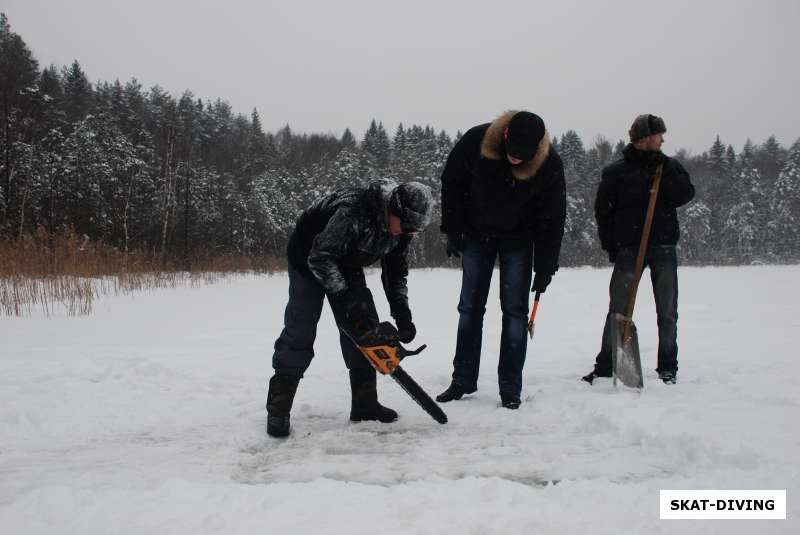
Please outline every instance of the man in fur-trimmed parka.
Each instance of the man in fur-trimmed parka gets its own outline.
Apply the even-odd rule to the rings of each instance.
[[[484,314],[494,264],[499,257],[502,327],[498,371],[499,390],[502,406],[511,409],[519,408],[524,364],[527,350],[528,288],[535,269],[531,291],[544,292],[558,268],[558,261],[565,221],[566,199],[564,172],[561,159],[550,143],[543,120],[537,115],[526,111],[508,111],[494,121],[471,128],[456,144],[449,156],[442,177],[442,214],[441,231],[447,235],[447,255],[462,258],[462,287],[458,306],[459,318],[452,383],[436,400],[449,403],[477,390]]]
[[[272,362],[275,373],[270,380],[266,406],[268,414],[267,433],[274,437],[284,437],[290,433],[290,411],[298,384],[314,355],[313,344],[325,297],[329,300],[337,325],[357,339],[369,335],[374,339],[379,321],[372,295],[366,284],[363,267],[381,261],[383,287],[397,326],[399,340],[406,343],[412,341],[416,334],[408,301],[407,280],[407,251],[414,234],[424,229],[431,220],[432,196],[429,187],[416,182],[397,184],[387,180],[371,182],[366,188],[344,188],[318,200],[300,215],[288,245],[289,300],[285,312],[284,327],[275,345]],[[378,403],[376,387],[376,372],[350,339],[341,332],[340,341],[343,356],[350,375],[352,401],[350,417],[352,421],[375,420],[388,423],[397,419],[397,412]]]

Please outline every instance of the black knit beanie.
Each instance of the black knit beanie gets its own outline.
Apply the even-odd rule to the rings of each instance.
[[[422,231],[430,223],[433,205],[432,190],[427,186],[418,182],[409,182],[397,186],[393,191],[389,200],[388,208],[391,213],[399,217],[404,228],[410,230]]]

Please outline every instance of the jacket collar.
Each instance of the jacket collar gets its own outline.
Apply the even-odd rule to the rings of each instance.
[[[633,144],[629,143],[622,151],[624,160],[634,163],[645,164],[651,163],[654,160],[659,159],[659,155],[663,156],[662,151],[643,151],[636,148]]]

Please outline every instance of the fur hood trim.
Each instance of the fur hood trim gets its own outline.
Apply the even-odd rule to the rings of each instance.
[[[504,141],[503,134],[511,119],[517,112],[515,109],[502,114],[490,124],[481,142],[481,156],[493,160],[501,160],[506,158],[504,147]],[[533,159],[518,166],[512,166],[512,173],[517,180],[528,180],[534,177],[546,160],[549,154],[550,146],[549,134],[546,131],[544,136],[540,142]]]

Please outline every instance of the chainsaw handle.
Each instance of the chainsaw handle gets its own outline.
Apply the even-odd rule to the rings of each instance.
[[[428,346],[425,344],[414,350],[410,350],[398,343],[397,346],[397,354],[400,360],[404,359],[406,357],[416,355],[422,352]]]

